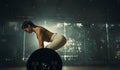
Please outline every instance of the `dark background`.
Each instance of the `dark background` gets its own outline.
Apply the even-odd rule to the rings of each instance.
[[[81,20],[81,21],[86,23],[89,22],[98,22],[96,23],[103,22],[111,22],[115,23],[119,22],[119,18],[120,14],[119,15],[120,9],[120,1],[118,0],[0,0],[0,4],[1,12],[0,10],[1,16],[1,20],[7,20],[7,19],[11,20],[15,19],[28,16],[32,18],[38,18],[38,17],[42,19],[46,18],[51,19],[56,19],[61,20],[65,21],[64,20],[73,22],[73,20],[76,21],[76,22]]]
[[[31,53],[32,52],[37,48],[37,42],[35,38],[33,36],[35,35],[34,34],[30,35],[25,33],[21,30],[21,25],[24,20],[25,19],[29,19],[36,23],[36,24],[44,26],[52,31],[54,31],[62,34],[65,35],[68,40],[68,45],[57,51],[61,56],[62,59],[64,63],[64,65],[112,65],[118,65],[120,64],[119,60],[120,60],[120,15],[120,1],[118,0],[0,0],[0,65],[1,67],[6,66],[18,66],[25,65],[26,60]],[[34,38],[35,39],[36,43],[33,43],[33,37]],[[61,25],[58,28],[57,25]],[[34,49],[32,46],[36,46]]]

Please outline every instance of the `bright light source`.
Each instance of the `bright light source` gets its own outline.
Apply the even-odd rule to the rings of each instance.
[[[72,23],[68,23],[64,22],[64,26],[70,25]]]
[[[82,27],[83,26],[82,23],[76,23],[77,28],[78,27]]]
[[[55,26],[59,28],[63,27],[62,23],[59,23]]]

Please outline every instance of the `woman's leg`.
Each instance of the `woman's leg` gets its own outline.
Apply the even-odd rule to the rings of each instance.
[[[51,40],[53,41],[51,43],[46,46],[46,47],[51,49],[56,50],[60,48],[65,45],[66,41],[66,39],[63,35],[57,34],[55,34],[54,37],[53,36]]]

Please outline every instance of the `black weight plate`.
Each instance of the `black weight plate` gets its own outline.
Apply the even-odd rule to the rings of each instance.
[[[27,70],[62,70],[62,61],[58,53],[51,49],[45,48],[41,48],[43,49],[39,49],[33,52],[29,58],[27,62]]]

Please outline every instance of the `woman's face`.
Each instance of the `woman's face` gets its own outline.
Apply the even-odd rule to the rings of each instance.
[[[25,32],[32,33],[32,28],[29,24],[28,27],[27,27],[23,29]]]

